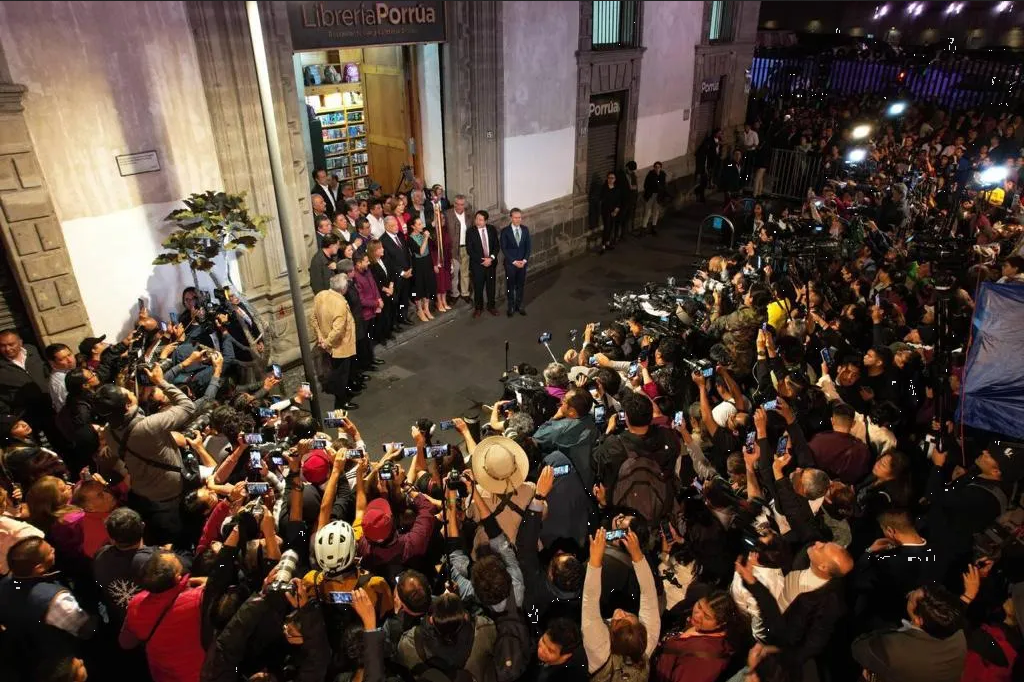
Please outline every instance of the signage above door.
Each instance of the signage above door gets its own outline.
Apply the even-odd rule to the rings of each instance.
[[[295,51],[361,46],[431,42],[443,42],[445,38],[444,2],[440,0],[391,0],[387,2],[364,2],[343,0],[311,1],[295,1],[287,3],[293,47]]]

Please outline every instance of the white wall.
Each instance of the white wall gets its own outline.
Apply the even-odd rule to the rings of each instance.
[[[526,208],[571,194],[574,173],[577,72],[576,54],[579,32],[579,2],[559,1],[538,3],[519,0],[502,3],[503,24],[505,124],[503,147],[504,157],[504,196],[506,207]]]
[[[686,154],[691,120],[684,120],[684,111],[692,107],[695,48],[700,40],[703,9],[703,2],[676,2],[665,0],[652,0],[644,3],[643,45],[647,48],[643,58],[641,77],[635,152],[635,159],[639,167],[648,167],[658,160],[666,161]]]
[[[181,283],[190,283],[191,276],[173,267],[150,265],[169,229],[162,220],[187,194],[223,187],[195,49],[183,2],[27,2],[0,2],[0,37],[14,82],[26,85],[26,121],[67,242],[70,256],[94,332],[118,335],[128,329],[136,298],[148,290],[155,301],[154,312],[165,314],[170,301],[179,299]],[[156,149],[162,168],[157,172],[121,177],[114,156]]]
[[[438,44],[429,44],[416,46],[417,58],[417,68],[416,79],[419,92],[420,116],[418,136],[419,140],[419,147],[416,151],[422,162],[424,180],[430,185],[439,183],[447,188],[445,177],[443,134],[441,102],[441,87]]]

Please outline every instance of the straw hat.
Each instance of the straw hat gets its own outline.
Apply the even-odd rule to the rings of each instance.
[[[474,478],[479,485],[490,493],[500,495],[514,492],[525,481],[529,467],[529,461],[526,453],[521,446],[511,439],[503,436],[494,436],[483,439],[475,448],[471,457],[471,465]]]

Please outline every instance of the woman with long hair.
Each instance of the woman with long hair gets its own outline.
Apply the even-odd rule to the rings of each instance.
[[[430,312],[430,301],[436,296],[437,284],[431,259],[432,241],[430,234],[424,230],[423,220],[416,216],[411,223],[411,231],[407,243],[412,263],[413,276],[412,281],[412,295],[420,321],[425,321],[435,319]]]
[[[716,590],[695,602],[685,630],[667,636],[661,640],[661,650],[655,661],[651,677],[652,682],[714,682],[726,668],[734,655],[745,650],[746,640],[750,631],[749,625],[728,591]]]

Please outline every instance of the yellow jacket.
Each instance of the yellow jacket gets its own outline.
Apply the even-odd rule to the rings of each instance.
[[[347,358],[356,355],[355,322],[348,304],[343,294],[328,289],[317,293],[313,300],[313,313],[311,319],[311,325],[316,334],[317,343],[322,345],[326,342],[331,358]]]

